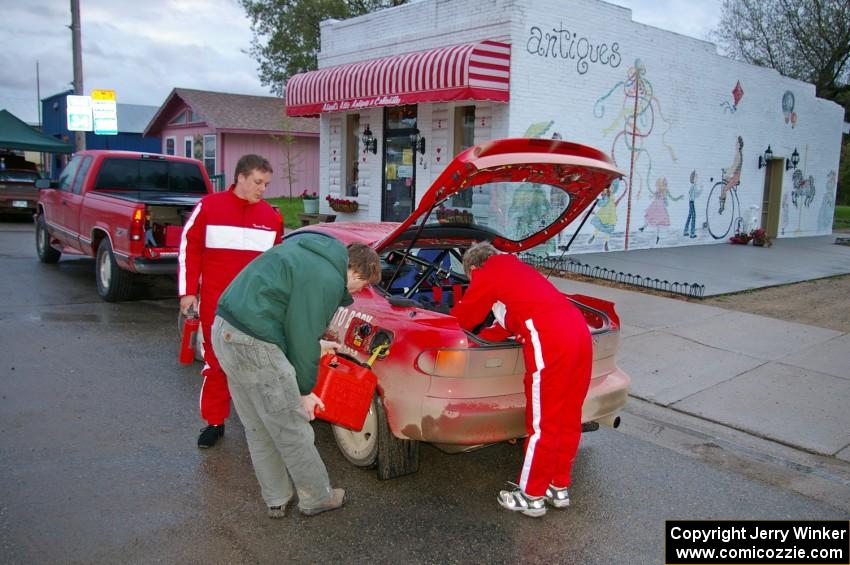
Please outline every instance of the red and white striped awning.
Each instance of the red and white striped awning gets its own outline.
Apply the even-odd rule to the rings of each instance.
[[[485,100],[503,102],[509,101],[510,44],[487,40],[479,42],[464,44],[326,68],[292,76],[286,85],[286,112],[288,116],[310,116],[322,113],[356,110],[373,107],[390,106],[426,102],[441,102],[455,100]]]

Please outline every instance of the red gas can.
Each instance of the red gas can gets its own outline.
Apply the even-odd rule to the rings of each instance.
[[[357,431],[361,431],[374,394],[377,383],[377,377],[369,368],[339,355],[329,354],[322,357],[319,362],[317,383],[313,391],[324,403],[325,410],[316,409],[315,416],[335,424]]]
[[[194,361],[196,337],[200,322],[198,317],[185,317],[182,330],[181,343],[178,358],[180,363],[185,364],[190,364]]]

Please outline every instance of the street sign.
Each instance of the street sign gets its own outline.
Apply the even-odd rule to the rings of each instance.
[[[94,133],[100,135],[117,135],[117,107],[114,90],[92,90],[92,109]]]
[[[69,131],[92,131],[93,127],[92,112],[92,99],[88,96],[67,95],[66,99],[67,115],[67,127]]]

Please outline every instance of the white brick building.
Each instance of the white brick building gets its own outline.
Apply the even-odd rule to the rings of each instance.
[[[454,154],[467,146],[500,137],[560,135],[564,139],[594,146],[611,155],[626,176],[601,197],[593,215],[571,248],[577,252],[724,242],[740,221],[745,228],[762,226],[778,238],[831,233],[843,118],[841,106],[816,97],[813,85],[783,77],[774,71],[720,57],[713,44],[633,22],[630,10],[596,0],[422,0],[349,20],[322,22],[319,70],[292,78],[287,90],[287,107],[295,115],[320,114],[320,176],[322,212],[330,212],[325,195],[358,201],[358,212],[339,215],[338,221],[398,220],[405,216]],[[497,59],[490,59],[487,49],[509,53],[509,78],[502,93],[475,79],[482,72],[500,76]],[[721,202],[723,168],[740,183]],[[409,136],[415,127],[426,141],[424,153],[412,149]],[[366,150],[361,139],[367,126],[377,140],[377,153]],[[561,233],[561,242],[571,238],[575,226]],[[424,82],[406,80],[421,70]],[[418,62],[409,64],[402,54],[415,54]],[[773,157],[759,167],[769,146]],[[458,76],[466,90],[453,87]],[[694,219],[688,223],[693,198]]]

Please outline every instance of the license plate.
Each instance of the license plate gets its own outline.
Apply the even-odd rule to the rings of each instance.
[[[18,208],[25,208],[28,206],[28,202],[24,200],[15,200],[12,202],[12,206]]]

